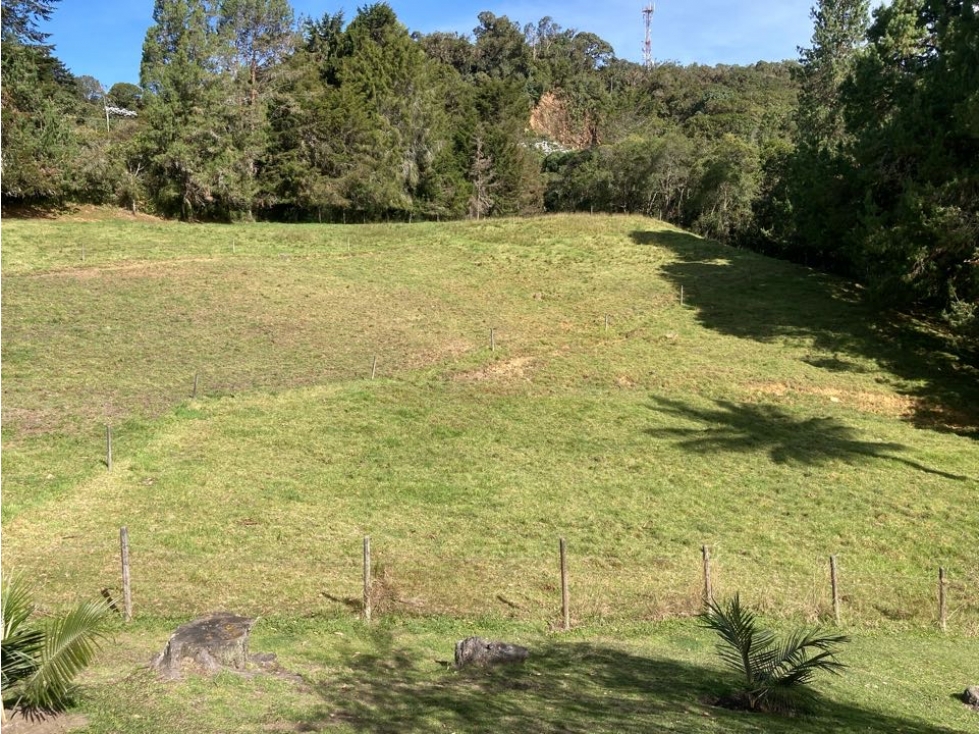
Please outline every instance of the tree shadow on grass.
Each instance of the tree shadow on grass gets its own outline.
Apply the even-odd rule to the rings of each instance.
[[[631,238],[639,245],[664,247],[679,258],[663,266],[662,273],[679,288],[683,288],[685,306],[696,309],[700,324],[719,333],[762,342],[786,338],[804,338],[811,341],[813,353],[804,361],[813,366],[835,372],[866,372],[861,361],[872,361],[897,377],[896,390],[912,399],[913,406],[906,417],[914,426],[964,435],[979,440],[979,366],[955,355],[945,335],[905,315],[881,314],[864,303],[860,289],[847,281],[706,240],[685,232],[634,231]]]
[[[527,663],[516,667],[458,671],[420,660],[394,647],[354,658],[341,673],[312,686],[325,705],[296,727],[298,731],[322,731],[341,723],[355,731],[386,732],[650,732],[800,732],[824,734],[846,731],[930,734],[953,731],[816,697],[807,716],[785,717],[730,711],[709,704],[730,691],[722,682],[731,680],[725,673],[673,660],[646,658],[609,646],[585,642],[550,641],[533,650]]]
[[[966,481],[972,478],[939,470],[899,455],[906,448],[900,444],[862,440],[858,431],[830,417],[796,418],[777,406],[762,404],[741,404],[720,400],[711,408],[696,408],[680,401],[653,396],[653,410],[685,423],[696,422],[702,425],[691,427],[650,428],[645,433],[656,438],[675,439],[680,447],[688,451],[707,454],[721,452],[767,452],[772,461],[778,464],[818,465],[840,459],[854,462],[880,460],[899,463],[915,470],[949,479]]]

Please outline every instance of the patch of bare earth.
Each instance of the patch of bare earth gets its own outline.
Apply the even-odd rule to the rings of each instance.
[[[574,149],[581,149],[596,144],[598,140],[598,129],[590,115],[586,113],[583,119],[576,118],[570,111],[567,104],[561,96],[552,92],[546,92],[531,113],[529,124],[533,131]]]
[[[456,375],[453,379],[460,381],[509,380],[529,379],[530,368],[534,361],[532,357],[518,357],[507,360],[499,361],[479,369],[466,372]]]
[[[163,221],[160,217],[137,211],[135,213],[128,209],[117,207],[113,207],[89,205],[78,205],[60,214],[57,218],[64,221],[79,222],[95,222],[113,220],[152,222]]]
[[[60,734],[78,729],[88,725],[87,717],[80,714],[57,714],[34,719],[26,718],[20,713],[14,713],[9,710],[5,709],[2,730],[5,734]]]
[[[85,204],[80,205],[73,204],[64,206],[24,205],[4,205],[2,213],[3,218],[32,219],[43,219],[73,222],[93,222],[115,220],[151,222],[163,221],[161,217],[138,211],[134,213],[129,209],[112,206],[101,206]]]

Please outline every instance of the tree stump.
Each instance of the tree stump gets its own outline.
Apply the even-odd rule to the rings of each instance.
[[[522,663],[527,659],[529,652],[527,648],[505,642],[495,641],[488,641],[478,637],[469,637],[457,643],[455,649],[455,664],[458,669],[470,665],[483,666],[512,663]]]
[[[168,678],[179,677],[183,669],[189,667],[195,672],[213,674],[224,668],[244,670],[248,661],[248,639],[250,630],[257,620],[238,616],[225,612],[221,612],[181,625],[170,638],[165,648],[152,662],[152,667]]]

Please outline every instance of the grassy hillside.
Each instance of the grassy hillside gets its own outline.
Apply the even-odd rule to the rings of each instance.
[[[3,229],[3,565],[38,578],[42,602],[48,604],[118,586],[118,527],[130,528],[136,613],[153,635],[173,621],[223,607],[278,620],[316,634],[355,634],[344,621],[359,608],[361,538],[372,535],[378,613],[409,626],[397,639],[419,655],[438,636],[444,614],[451,633],[474,623],[533,638],[560,620],[557,538],[569,542],[573,620],[581,629],[620,629],[621,655],[650,656],[646,622],[694,613],[700,601],[700,545],[711,545],[716,594],[736,591],[775,619],[812,620],[830,616],[827,556],[840,557],[844,620],[851,629],[883,628],[900,670],[935,642],[937,568],[949,571],[950,627],[967,659],[975,659],[979,614],[976,519],[967,507],[979,484],[977,376],[943,351],[940,336],[913,322],[879,326],[846,284],[799,268],[714,244],[643,218],[566,216],[527,220],[381,226],[191,226],[172,223],[5,221]],[[696,668],[705,664],[708,639],[686,622],[673,656]],[[363,655],[389,657],[391,641],[367,634]],[[362,710],[346,722],[352,730],[384,728]],[[105,425],[114,427],[113,470],[103,464]],[[905,711],[908,723],[931,714],[928,705]],[[711,729],[682,723],[676,731],[732,730],[716,721]],[[864,705],[839,684],[836,700]],[[957,727],[958,715],[950,708],[936,720]],[[576,653],[544,636],[557,657]],[[430,670],[419,686],[442,686]],[[350,663],[303,661],[317,669]],[[571,728],[596,730],[582,717]],[[863,641],[867,666],[875,643]],[[558,698],[538,704],[561,710]]]

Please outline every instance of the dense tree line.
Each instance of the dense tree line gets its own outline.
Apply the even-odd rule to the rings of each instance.
[[[489,12],[480,13],[472,34],[410,34],[385,2],[362,7],[349,21],[340,13],[296,20],[287,0],[157,0],[144,44],[139,86],[73,77],[55,57],[40,27],[59,0],[3,0],[3,203],[64,201],[116,202],[186,219],[320,221],[373,221],[495,216],[561,210],[631,212],[660,217],[716,238],[846,274],[863,282],[882,303],[931,308],[964,334],[977,334],[979,292],[979,34],[974,3],[961,0],[895,0],[870,13],[868,0],[819,0],[813,9],[814,37],[797,62],[761,63],[746,67],[661,64],[649,69],[616,58],[610,44],[592,33],[563,28],[549,17],[524,25]]]
[[[24,124],[5,126],[5,166],[17,171],[3,182],[4,202],[64,199],[123,203],[189,219],[271,218],[328,221],[490,216],[565,209],[645,212],[687,224],[717,237],[732,237],[750,217],[764,157],[788,143],[796,86],[789,63],[736,67],[662,65],[650,70],[615,58],[611,45],[594,34],[563,28],[549,17],[524,26],[490,12],[480,13],[471,36],[446,33],[410,34],[385,2],[362,7],[348,23],[341,13],[296,22],[287,0],[157,0],[144,43],[139,85],[115,84],[106,92],[96,79],[72,77],[50,52],[34,21],[49,14],[58,0],[4,0],[4,115]],[[529,128],[535,109],[544,102],[557,107],[560,120]],[[118,108],[138,113],[134,119],[109,113]]]

